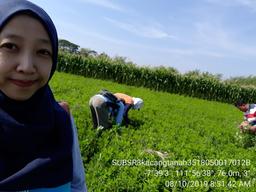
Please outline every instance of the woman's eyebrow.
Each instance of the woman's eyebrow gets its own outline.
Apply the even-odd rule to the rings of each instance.
[[[47,39],[43,38],[40,38],[36,40],[39,42],[45,44],[51,45],[51,41]]]
[[[7,34],[3,34],[2,38],[17,39],[21,40],[25,39],[21,36],[14,34],[11,33]],[[43,38],[39,38],[35,40],[38,41],[39,43],[48,44],[46,45],[51,45],[51,41],[49,39]]]
[[[10,34],[5,34],[1,35],[3,39],[4,38],[17,39],[22,39],[22,37],[15,34],[9,33]]]

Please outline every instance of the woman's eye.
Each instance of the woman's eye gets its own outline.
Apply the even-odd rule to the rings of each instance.
[[[17,50],[17,46],[13,43],[5,43],[0,46],[2,48],[4,48],[10,50]]]
[[[50,51],[46,49],[42,49],[38,51],[39,54],[45,56],[50,56],[51,58],[52,55]]]

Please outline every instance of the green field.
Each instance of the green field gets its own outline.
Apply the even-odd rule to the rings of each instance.
[[[242,114],[233,105],[209,101],[162,92],[157,92],[147,89],[123,85],[111,82],[86,78],[79,76],[62,73],[56,73],[51,82],[51,86],[57,100],[64,100],[69,102],[74,117],[78,128],[80,145],[86,170],[86,180],[88,191],[175,191],[256,191],[255,177],[256,173],[256,154],[255,137],[250,135],[240,135],[237,128],[242,118]],[[139,111],[130,110],[129,115],[132,122],[131,126],[114,127],[101,133],[93,129],[88,103],[90,97],[97,93],[102,87],[114,92],[121,92],[144,99],[144,107]]]

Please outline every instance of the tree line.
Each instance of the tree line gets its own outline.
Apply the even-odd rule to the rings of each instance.
[[[105,53],[99,53],[96,51],[89,48],[82,48],[78,45],[69,41],[64,39],[60,39],[59,42],[59,48],[61,52],[79,55],[87,57],[93,57],[97,58],[98,57],[99,59],[104,58],[108,60],[112,60],[117,63],[121,63],[131,65],[137,65],[130,61],[127,61],[127,57],[117,56],[113,58],[112,58]],[[251,87],[255,88],[256,86],[256,76],[252,76],[244,77],[243,76],[237,77],[232,77],[223,81],[223,75],[221,74],[212,74],[208,72],[201,72],[200,70],[196,69],[197,70],[192,70],[187,72],[182,75],[190,77],[196,77],[209,79],[224,82],[224,83],[235,84],[244,87]],[[161,66],[155,67],[155,68],[162,71],[169,71],[175,74],[180,74],[178,70],[172,67]]]

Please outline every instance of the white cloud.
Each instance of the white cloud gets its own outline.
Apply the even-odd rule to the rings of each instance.
[[[88,3],[103,7],[117,11],[124,12],[126,12],[126,9],[120,5],[113,2],[109,0],[80,0],[81,2]]]
[[[151,25],[135,24],[121,22],[110,18],[106,18],[104,19],[116,26],[126,31],[130,32],[139,36],[143,36],[143,37],[160,39],[165,38],[175,38],[177,37],[173,36],[162,30],[157,27],[156,24]]]
[[[237,40],[231,29],[226,28],[220,24],[212,24],[208,22],[209,23],[196,23],[195,25],[197,29],[197,35],[198,35],[197,39],[199,43],[201,45],[211,49],[218,50],[218,52],[221,52],[226,55],[232,57],[241,57],[250,56],[254,57],[256,52],[256,47],[246,45],[244,42],[240,41]]]
[[[208,51],[201,48],[195,48],[193,49],[166,49],[167,52],[183,56],[207,56],[217,58],[221,58],[225,57],[225,54],[216,52],[214,51]]]
[[[229,0],[231,3],[244,6],[248,6],[247,7],[255,10],[256,8],[256,1],[254,0],[232,0],[234,1]]]
[[[228,33],[221,25],[217,24],[212,24],[208,22],[201,22],[195,24],[197,32],[199,42],[200,42],[203,44],[214,46],[216,46],[219,48],[229,49],[230,48],[234,45],[233,44],[230,38],[231,34]]]
[[[242,6],[249,7],[247,8],[254,10],[252,11],[256,11],[256,1],[254,0],[205,0],[210,3],[214,3],[222,6]]]
[[[216,52],[204,50],[199,48],[187,49],[168,48],[164,48],[147,45],[142,44],[125,40],[118,39],[114,37],[107,36],[96,32],[85,31],[81,29],[77,28],[76,24],[63,22],[60,21],[61,28],[70,29],[76,28],[75,36],[76,38],[75,42],[85,42],[87,41],[83,39],[97,39],[101,41],[107,42],[114,45],[130,47],[132,49],[148,50],[172,54],[179,55],[183,57],[186,56],[193,56],[197,55],[202,56],[208,56],[217,58],[224,57],[224,55]],[[65,38],[61,33],[61,38]],[[79,46],[84,47],[84,44]]]

